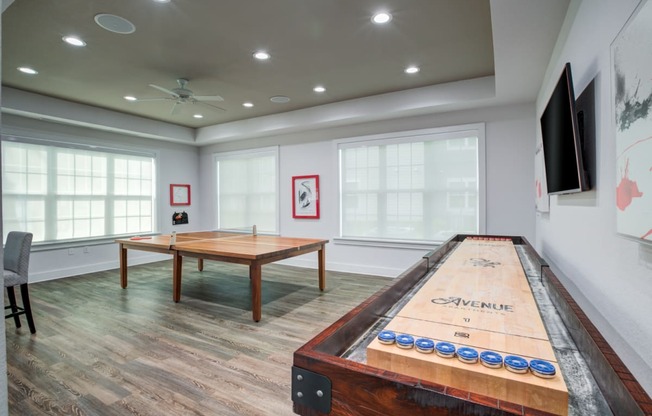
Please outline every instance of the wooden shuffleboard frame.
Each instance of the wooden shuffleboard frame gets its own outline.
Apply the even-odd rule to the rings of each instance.
[[[296,414],[309,416],[334,415],[386,415],[391,414],[430,415],[506,415],[547,414],[541,411],[465,390],[374,367],[344,357],[345,352],[365,333],[372,331],[379,318],[383,316],[420,282],[436,264],[469,235],[456,235],[410,267],[393,282],[363,302],[294,352],[292,388],[293,409]],[[583,357],[591,367],[600,391],[615,414],[639,415],[652,414],[652,401],[621,360],[548,266],[526,239],[516,236],[490,236],[498,238],[510,238],[513,243],[522,247],[541,269],[541,279],[550,297]]]

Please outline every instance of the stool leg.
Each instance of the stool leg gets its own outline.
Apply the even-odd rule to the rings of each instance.
[[[23,301],[23,306],[28,323],[31,334],[34,334],[36,331],[34,322],[32,314],[31,308],[28,291],[28,285],[29,284],[25,283],[20,285],[22,299]]]
[[[18,312],[15,294],[13,285],[11,286],[6,288],[11,310],[14,315],[13,317],[17,328],[21,328],[21,324],[19,316],[17,313]]]

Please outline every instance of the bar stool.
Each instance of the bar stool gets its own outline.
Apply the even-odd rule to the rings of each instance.
[[[9,306],[5,306],[5,310],[10,308],[12,312],[6,315],[5,319],[13,317],[17,328],[21,327],[19,316],[25,313],[30,331],[33,335],[36,331],[29,300],[28,287],[28,274],[30,253],[33,235],[32,233],[12,231],[8,235],[4,250],[4,269],[3,273],[4,283],[9,300]],[[17,306],[14,287],[20,285],[23,308]]]

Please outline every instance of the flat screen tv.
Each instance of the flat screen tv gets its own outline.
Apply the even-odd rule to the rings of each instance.
[[[590,189],[587,172],[584,167],[583,158],[583,143],[581,135],[583,129],[582,122],[577,113],[570,63],[566,63],[563,71],[540,119],[542,138],[545,172],[548,194],[563,194],[581,192]]]

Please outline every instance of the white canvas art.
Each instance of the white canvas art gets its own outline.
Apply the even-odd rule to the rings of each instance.
[[[652,2],[646,1],[637,11],[614,41],[612,45],[612,98],[614,106],[616,142],[616,199],[617,231],[622,234],[652,242]]]
[[[535,189],[535,198],[536,210],[540,212],[549,212],[549,198],[545,178],[545,168],[543,156],[543,147],[542,143],[538,143],[535,155],[535,181],[534,185]]]
[[[293,200],[293,218],[309,218],[318,219],[320,215],[319,208],[319,179],[318,175],[309,175],[307,176],[296,176],[292,178]]]

